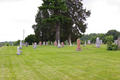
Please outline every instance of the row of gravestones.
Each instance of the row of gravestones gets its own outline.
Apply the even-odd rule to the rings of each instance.
[[[19,50],[22,49],[23,44],[24,45],[20,40],[20,47],[17,47],[17,55],[20,55],[22,51]],[[25,43],[26,47],[28,47],[28,43],[27,42]]]
[[[102,40],[101,39],[100,41],[98,36],[96,39],[96,47],[98,47],[99,49],[101,42],[102,44]],[[76,50],[79,51],[81,51],[80,43],[80,39],[77,39],[77,46]],[[17,47],[17,53],[19,56],[21,51],[19,50],[22,49],[22,42],[20,42],[20,47],[21,48]],[[120,37],[117,38],[119,39],[114,41],[116,45],[117,43],[118,47],[119,49],[120,47]],[[34,49],[37,48],[37,43],[33,43],[33,47]],[[62,41],[61,46],[62,47],[64,47],[64,43]],[[54,45],[57,46],[57,42],[55,40]],[[27,42],[25,43],[26,47],[28,46]],[[90,43],[90,40],[88,40],[88,43]],[[38,44],[41,45],[41,42]],[[85,40],[85,44],[86,46],[86,42]]]
[[[102,40],[99,40],[99,43],[102,44]],[[90,40],[88,40],[88,44],[91,44]],[[95,38],[97,39],[98,38],[100,37]],[[86,40],[85,43],[86,45]],[[96,41],[97,41],[98,40],[96,40]]]

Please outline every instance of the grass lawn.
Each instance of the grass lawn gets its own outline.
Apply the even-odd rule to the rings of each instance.
[[[37,46],[37,49],[33,49],[33,46],[24,47],[21,49],[22,51],[21,55],[16,55],[17,51],[17,46],[4,46],[0,48],[0,80],[120,80],[120,51],[107,51],[106,49],[106,45],[101,45],[101,48],[96,48],[95,45],[87,45],[86,47],[80,46],[82,47],[82,51],[75,51],[76,49],[76,45],[74,46],[66,46],[62,48],[58,48],[54,46],[49,46],[46,45],[42,46]]]

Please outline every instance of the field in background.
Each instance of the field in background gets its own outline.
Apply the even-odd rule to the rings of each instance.
[[[21,51],[22,51],[21,55],[16,55],[17,51],[17,46],[4,46],[0,48],[0,80],[119,80],[120,78],[120,51],[107,51],[106,49],[106,45],[101,45],[101,48],[96,48],[95,45],[87,45],[86,47],[80,46],[82,47],[82,51],[75,51],[76,47],[76,45],[74,46],[66,46],[62,48],[58,48],[54,46],[49,46],[43,45],[45,46],[37,46],[37,49],[33,49],[33,46],[23,47]]]

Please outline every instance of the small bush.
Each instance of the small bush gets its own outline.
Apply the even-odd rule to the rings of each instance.
[[[118,45],[116,44],[111,44],[107,46],[107,50],[117,51],[116,50],[118,49]]]

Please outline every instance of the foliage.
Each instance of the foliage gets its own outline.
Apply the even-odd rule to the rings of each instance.
[[[31,44],[32,46],[32,43],[36,42],[35,35],[33,34],[28,35],[25,39],[25,42],[28,42],[30,46]],[[37,41],[37,43],[38,43],[38,42]]]
[[[114,51],[118,49],[118,45],[117,44],[113,44],[113,36],[112,35],[110,36],[106,36],[105,39],[107,42],[107,50],[113,50]]]
[[[10,46],[10,45],[7,41],[6,46]]]
[[[86,18],[90,16],[91,12],[85,9],[83,9],[83,5],[81,1],[77,2],[73,0],[48,0],[50,1],[43,0],[43,2],[42,6],[40,6],[37,14],[36,15],[35,22],[38,23],[32,26],[32,27],[34,30],[36,39],[39,41],[55,41],[55,37],[57,42],[59,38],[61,42],[63,42],[71,38],[72,40],[73,41],[77,41],[75,40],[79,37],[82,37],[82,33],[84,33],[87,27],[87,23],[85,23],[86,19]],[[70,37],[75,37],[73,38]]]
[[[18,40],[14,42],[13,45],[16,46],[20,44],[20,40]]]
[[[107,45],[107,50],[117,51],[116,50],[118,49],[118,45],[113,43],[114,44],[111,44]]]
[[[91,43],[95,43],[96,41],[96,37],[98,37],[100,38],[100,41],[101,39],[104,44],[108,43],[106,42],[108,41],[104,38],[107,36],[111,36],[110,35],[114,36],[112,41],[115,40],[117,40],[120,34],[120,32],[115,30],[110,30],[106,33],[97,33],[83,34],[83,36],[81,38],[82,41],[89,40],[91,40]]]
[[[108,45],[111,45],[113,41],[113,36],[111,34],[110,36],[106,36],[105,39],[106,40]]]
[[[104,35],[109,36],[110,35],[114,36],[113,40],[117,40],[118,38],[119,35],[120,37],[120,32],[116,30],[110,30]]]

